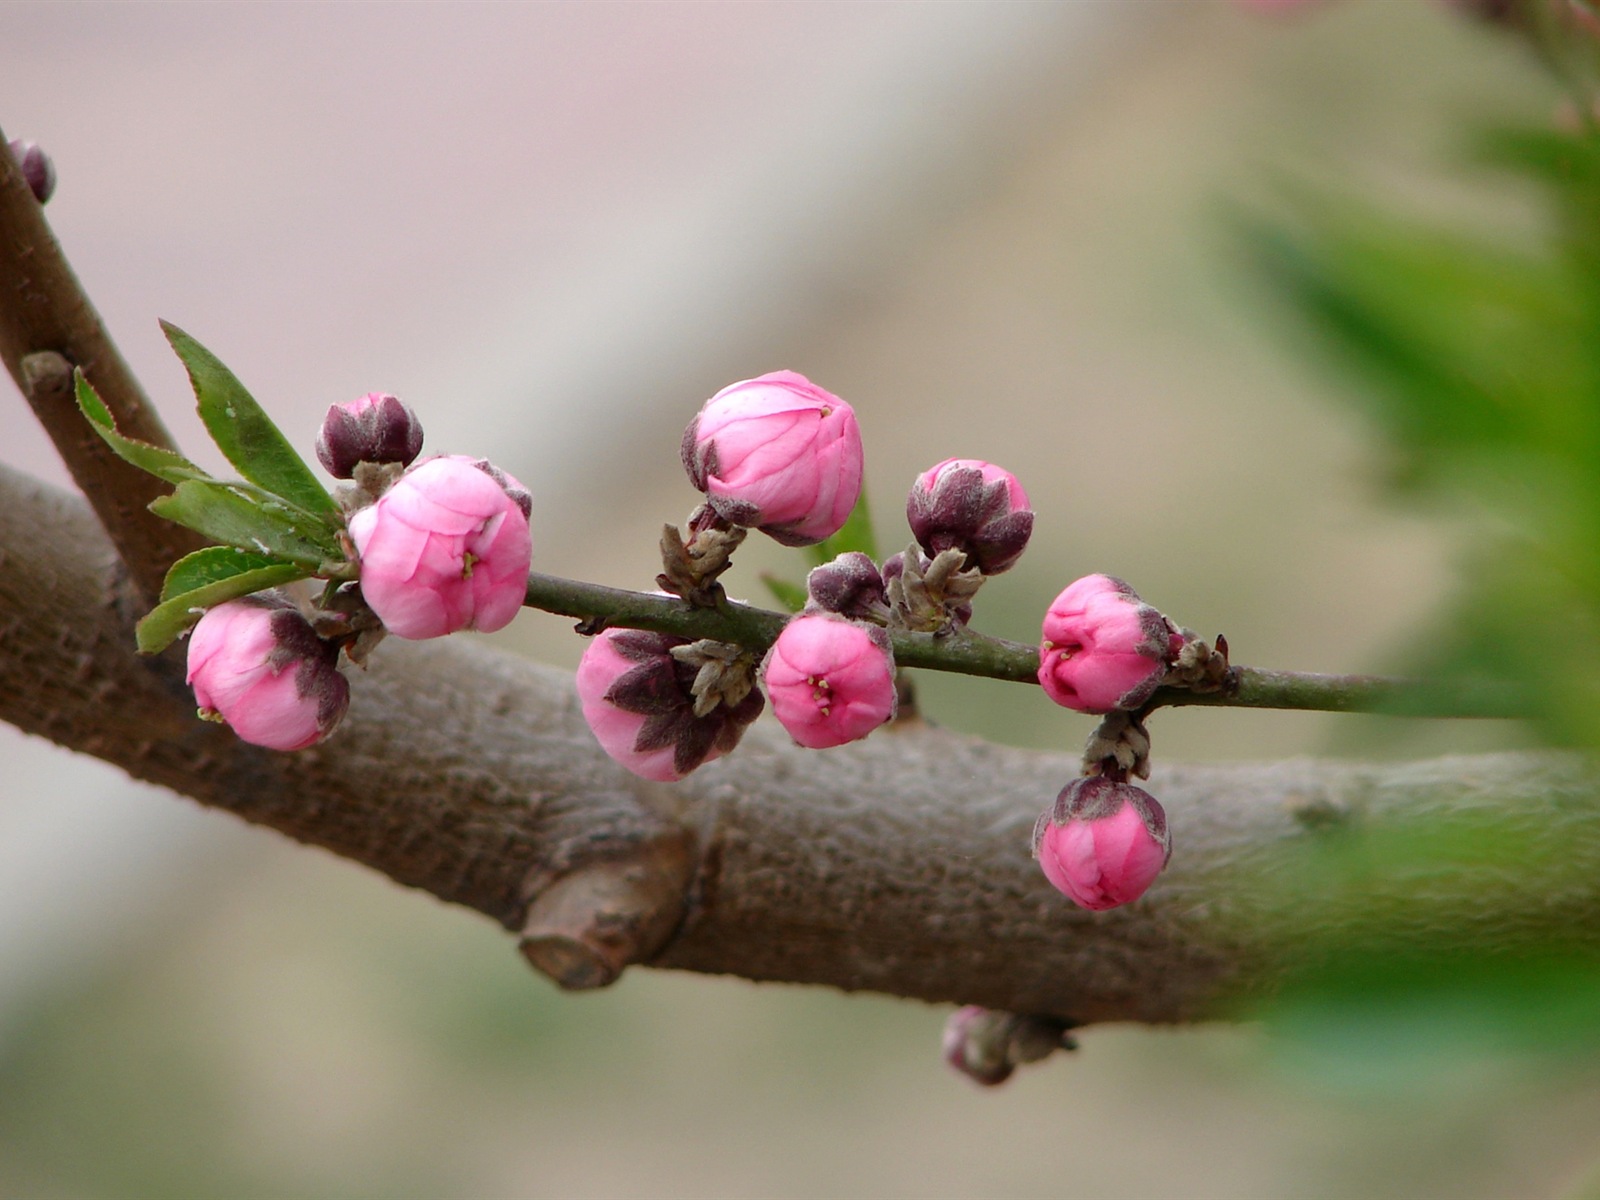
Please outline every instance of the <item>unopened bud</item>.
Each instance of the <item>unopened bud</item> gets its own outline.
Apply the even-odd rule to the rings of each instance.
[[[52,160],[37,143],[21,139],[9,142],[9,149],[19,166],[26,181],[36,200],[42,205],[50,199],[56,186],[56,174]]]
[[[414,412],[394,396],[382,393],[370,393],[350,402],[330,406],[316,443],[316,453],[320,462],[335,478],[348,479],[355,477],[357,463],[409,465],[419,454],[423,443],[423,430]]]
[[[965,552],[969,564],[988,576],[1010,569],[1021,555],[1030,537],[1035,517],[1028,498],[1014,474],[981,460],[949,459],[920,474],[914,483],[907,500],[907,520],[916,539],[931,557],[951,548]]]
[[[820,609],[849,617],[883,623],[889,612],[883,576],[875,563],[864,552],[852,551],[840,555],[830,562],[814,568],[807,576],[807,589],[810,602]]]
[[[1139,787],[1103,776],[1077,778],[1060,792],[1054,806],[1039,818],[1033,835],[1033,853],[1051,884],[1081,906],[1093,910],[1103,910],[1129,903],[1142,896],[1170,859],[1170,836],[1164,811],[1154,797]]]
[[[1052,601],[1042,623],[1038,681],[1054,702],[1077,711],[1103,714],[1117,709],[1134,710],[1147,701],[1161,684],[1183,646],[1185,638],[1162,613],[1146,603],[1124,581],[1105,575],[1090,575],[1075,581]]]

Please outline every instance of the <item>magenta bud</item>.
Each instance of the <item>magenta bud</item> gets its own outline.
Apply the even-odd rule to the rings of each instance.
[[[881,627],[865,625],[828,614],[808,613],[790,619],[773,645],[761,670],[775,716],[798,744],[808,748],[828,748],[861,739],[893,717],[897,702],[893,659],[887,632]]]
[[[681,457],[692,482],[722,519],[737,526],[758,528],[786,546],[814,545],[839,531],[860,497],[863,463],[861,439],[854,412],[847,403],[794,372],[780,371],[730,385],[712,397],[686,429],[681,446]]]
[[[606,754],[637,776],[663,782],[675,781],[700,766],[731,751],[765,706],[760,690],[753,688],[734,706],[719,704],[697,717],[693,690],[697,669],[673,654],[673,648],[691,645],[688,639],[630,629],[609,629],[592,638],[580,662],[575,680],[584,718]]]
[[[852,551],[838,556],[830,562],[814,568],[807,576],[807,591],[811,603],[822,610],[857,619],[872,619],[882,621],[888,612],[884,579],[877,565],[864,552]]]
[[[353,478],[357,463],[410,465],[421,451],[424,432],[414,412],[393,395],[373,392],[347,403],[330,406],[316,442],[317,458],[333,477],[341,479]]]
[[[1144,603],[1127,583],[1107,575],[1091,575],[1075,581],[1054,599],[1043,620],[1037,680],[1055,702],[1080,712],[1101,714],[1117,710],[1133,710],[1145,703],[1160,685],[1185,639],[1159,611]]]
[[[1155,798],[1139,787],[1102,776],[1077,778],[1060,792],[1053,808],[1040,817],[1033,835],[1033,852],[1050,883],[1078,904],[1092,910],[1103,910],[1130,903],[1142,896],[1170,859],[1170,837],[1164,811]]]
[[[347,529],[360,559],[360,585],[363,598],[391,634],[408,639],[433,638],[468,628],[490,633],[504,627],[518,614],[526,592],[531,546],[527,490],[509,476],[481,460],[459,455],[426,459],[409,468],[378,500],[350,516]]]
[[[999,467],[979,460],[948,459],[920,474],[914,483],[907,500],[907,519],[916,540],[932,556],[952,547],[966,553],[969,563],[986,575],[998,574],[1010,568],[1019,559],[1031,535],[1034,517],[1028,497],[1015,476]]]
[[[349,702],[348,682],[336,667],[337,646],[320,638],[293,603],[280,592],[264,592],[215,606],[203,615],[189,638],[186,681],[192,686],[202,717],[225,721],[244,742],[285,751],[305,748],[325,738],[343,717]]]
[[[50,199],[56,187],[56,175],[53,163],[48,154],[35,142],[20,139],[9,142],[9,148],[37,202],[42,205]]]

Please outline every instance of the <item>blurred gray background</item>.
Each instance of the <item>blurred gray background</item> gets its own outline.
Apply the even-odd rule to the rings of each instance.
[[[538,568],[624,586],[649,586],[658,527],[693,504],[675,454],[678,434],[703,399],[728,382],[782,367],[801,371],[857,406],[884,550],[903,544],[902,496],[915,472],[948,456],[989,457],[1020,475],[1040,515],[1031,553],[981,598],[977,627],[1031,641],[1047,599],[1078,574],[1109,570],[1203,635],[1226,631],[1239,662],[1325,671],[1380,669],[1402,653],[1451,580],[1451,531],[1378,503],[1380,460],[1358,420],[1285,349],[1227,238],[1227,216],[1283,179],[1309,176],[1421,205],[1473,205],[1437,179],[1464,114],[1539,115],[1550,103],[1515,49],[1423,0],[1365,0],[1279,17],[1199,0],[1060,0],[1054,3],[0,5],[0,126],[49,148],[61,180],[48,214],[84,282],[186,451],[216,465],[156,318],[178,322],[220,355],[307,450],[327,404],[386,389],[419,409],[432,451],[486,453],[533,488]],[[1592,1079],[1527,1080],[1515,1068],[1367,1087],[1294,1069],[1250,1030],[1091,1029],[1081,1051],[982,1093],[939,1063],[940,1010],[889,1000],[638,971],[603,996],[565,997],[523,968],[501,932],[347,865],[0,728],[0,1195],[25,1197],[1484,1196],[1555,1194],[1600,1148]],[[1152,730],[1166,760],[1330,753],[1405,755],[1516,744],[1516,731],[1311,715],[1166,712]],[[940,676],[920,685],[934,720],[1017,744],[1077,746],[1091,726],[1030,689]],[[0,388],[4,460],[64,484],[65,473],[8,384]],[[498,641],[569,667],[582,649],[567,622],[530,612]],[[794,552],[751,543],[732,590],[761,600],[757,570],[803,571]]]

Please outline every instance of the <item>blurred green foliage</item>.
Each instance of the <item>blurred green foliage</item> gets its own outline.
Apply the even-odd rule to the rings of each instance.
[[[1474,184],[1515,187],[1534,216],[1532,223],[1488,222],[1471,229],[1437,211],[1413,214],[1299,185],[1289,189],[1287,215],[1240,226],[1250,260],[1330,368],[1356,384],[1349,392],[1381,436],[1393,496],[1460,524],[1466,547],[1457,594],[1412,640],[1410,668],[1428,678],[1513,688],[1530,699],[1530,715],[1546,743],[1590,750],[1600,745],[1600,143],[1593,70],[1600,32],[1541,2],[1522,5],[1519,28],[1573,92],[1571,104],[1542,127],[1482,129],[1469,140],[1467,161]],[[1555,900],[1592,894],[1592,847],[1534,843],[1518,829],[1509,797],[1503,814],[1476,810],[1448,829],[1435,822],[1337,830],[1285,851],[1278,904],[1283,913],[1318,912],[1310,938],[1297,918],[1298,981],[1265,1009],[1289,1059],[1314,1066],[1323,1078],[1381,1088],[1459,1072],[1493,1059],[1561,1061],[1592,1068],[1600,1045],[1600,965],[1581,930],[1592,924],[1591,904]],[[1451,896],[1452,880],[1503,879],[1506,927],[1519,933],[1516,951],[1497,958],[1452,947],[1449,925],[1432,928],[1420,911],[1472,910],[1471,896]]]

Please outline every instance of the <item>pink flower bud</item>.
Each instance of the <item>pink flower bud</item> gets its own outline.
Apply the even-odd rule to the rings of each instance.
[[[1034,830],[1033,851],[1050,883],[1078,904],[1092,910],[1103,910],[1129,903],[1141,897],[1170,859],[1170,837],[1163,808],[1150,794],[1133,785],[1101,776],[1076,779],[1059,793],[1054,808],[1041,816]]]
[[[243,741],[277,750],[300,750],[326,737],[343,717],[349,701],[349,685],[336,666],[337,646],[320,639],[292,602],[278,592],[265,592],[215,606],[203,615],[189,638],[186,681],[192,686],[202,716],[225,721]]]
[[[697,717],[692,687],[698,670],[672,655],[673,648],[690,645],[689,639],[627,629],[609,629],[592,638],[580,662],[575,680],[584,718],[605,752],[613,759],[640,777],[665,782],[677,780],[696,768],[731,751],[765,706],[760,691],[753,688],[733,707],[722,704]]]
[[[347,403],[330,406],[316,443],[317,458],[333,477],[341,479],[352,479],[357,464],[364,461],[379,464],[394,463],[407,467],[421,451],[423,430],[413,411],[392,395],[373,392]]]
[[[427,459],[410,468],[378,500],[349,517],[348,531],[360,557],[360,584],[363,597],[391,634],[408,639],[432,638],[468,628],[490,633],[510,623],[523,603],[531,557],[528,493],[516,481],[485,462],[461,455]]]
[[[56,175],[52,160],[37,143],[26,140],[9,141],[9,150],[21,169],[24,178],[38,203],[44,205],[51,197],[56,187]]]
[[[1125,582],[1105,575],[1092,575],[1079,579],[1061,592],[1049,608],[1043,622],[1038,680],[1054,702],[1081,712],[1094,713],[1136,709],[1153,695],[1185,640],[1161,613],[1143,602]]]
[[[980,460],[948,459],[923,472],[915,481],[907,500],[907,519],[915,538],[931,557],[951,547],[965,552],[971,565],[986,575],[998,574],[1010,568],[1022,554],[1031,535],[1034,518],[1027,495],[1014,475],[1002,468]]]
[[[763,666],[763,678],[776,717],[799,745],[810,748],[829,748],[862,738],[894,716],[897,701],[893,660],[886,630],[819,613],[792,617],[774,643]]]
[[[691,481],[723,519],[735,525],[758,528],[785,545],[798,546],[820,542],[838,531],[853,510],[860,493],[863,463],[862,445],[854,412],[848,404],[793,371],[779,371],[728,386],[711,398],[685,431],[680,452]]]

